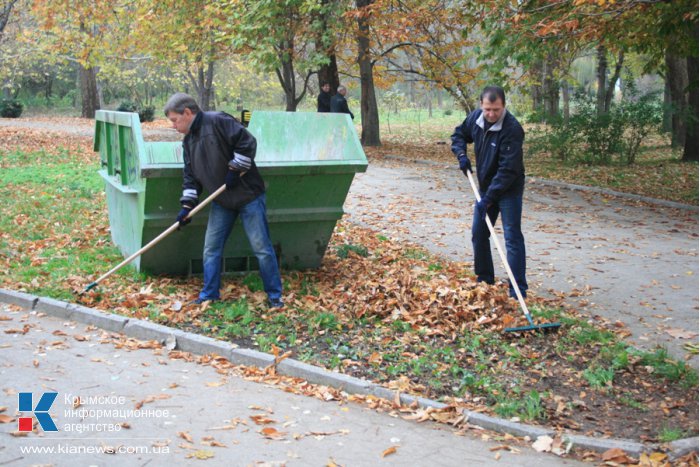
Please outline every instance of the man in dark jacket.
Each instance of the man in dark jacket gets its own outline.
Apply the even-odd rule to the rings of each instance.
[[[494,284],[495,278],[490,243],[490,233],[485,221],[486,214],[494,224],[500,212],[504,233],[508,262],[521,293],[525,297],[528,286],[525,278],[526,264],[525,243],[521,228],[522,203],[525,178],[523,155],[524,130],[514,116],[505,109],[506,100],[504,90],[496,85],[484,88],[480,98],[481,108],[469,114],[462,124],[456,128],[452,137],[452,151],[457,157],[461,171],[466,175],[467,170],[471,171],[471,164],[467,154],[466,144],[473,143],[481,201],[476,203],[472,226],[472,241],[474,252],[474,268],[478,281]],[[514,284],[510,284],[510,296],[516,298]]]
[[[182,196],[180,200],[182,208],[176,220],[183,226],[191,221],[185,218],[197,204],[203,190],[212,193],[224,184],[228,188],[212,202],[205,238],[203,257],[204,286],[194,304],[219,299],[224,245],[232,230],[235,221],[240,215],[242,224],[254,253],[258,260],[262,280],[271,307],[282,307],[282,285],[276,256],[269,235],[266,213],[266,203],[264,183],[254,161],[257,144],[252,134],[232,116],[222,112],[202,112],[193,97],[183,93],[177,93],[170,98],[163,111],[177,131],[186,135],[183,141],[184,175]]]
[[[317,98],[317,111],[321,113],[327,113],[331,111],[331,101],[332,97],[330,93],[330,89],[331,87],[329,83],[323,83],[321,87],[321,91]]]
[[[347,92],[346,88],[342,85],[338,87],[337,92],[331,99],[331,104],[330,111],[336,113],[345,113],[350,115],[352,120],[355,117],[349,109],[345,96]]]

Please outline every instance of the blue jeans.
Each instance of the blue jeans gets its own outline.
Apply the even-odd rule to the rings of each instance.
[[[525,298],[528,287],[525,276],[526,266],[526,255],[524,238],[521,229],[522,203],[523,199],[522,194],[507,195],[489,207],[487,214],[494,225],[500,212],[504,235],[507,261],[512,271],[521,293]],[[495,283],[494,270],[490,241],[490,232],[486,223],[475,212],[472,225],[472,241],[474,253],[474,269],[477,277],[477,281],[491,284]],[[516,297],[512,284],[509,280],[510,286],[510,297]]]
[[[281,279],[276,256],[270,237],[266,216],[266,194],[261,195],[238,210],[231,210],[223,207],[214,201],[209,215],[204,247],[203,260],[204,286],[198,297],[204,300],[215,300],[220,298],[220,293],[223,253],[225,244],[239,215],[252,249],[258,260],[260,273],[265,290],[270,300],[280,299],[282,291]]]

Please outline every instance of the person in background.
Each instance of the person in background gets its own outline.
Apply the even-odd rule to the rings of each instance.
[[[331,98],[330,89],[331,87],[329,83],[323,83],[321,86],[321,91],[317,98],[317,111],[321,113],[326,113],[331,112]]]
[[[474,144],[476,171],[481,199],[475,207],[472,225],[472,241],[474,253],[474,269],[478,281],[494,285],[495,277],[490,242],[490,233],[485,220],[487,214],[493,224],[500,214],[504,233],[508,262],[521,293],[525,298],[528,287],[526,279],[526,258],[525,243],[521,228],[521,223],[525,175],[523,157],[524,130],[514,116],[506,110],[506,99],[504,89],[498,86],[488,86],[482,92],[480,98],[480,109],[471,112],[460,126],[456,127],[452,137],[452,151],[458,159],[460,170],[466,175],[472,168],[467,152],[467,144]],[[516,299],[515,284],[510,284],[510,296]]]
[[[183,191],[180,199],[181,210],[176,218],[181,227],[189,223],[188,215],[198,202],[203,189],[212,194],[225,183],[227,189],[212,202],[205,237],[203,260],[204,286],[193,304],[219,300],[224,246],[239,216],[251,247],[258,260],[260,273],[270,308],[283,308],[281,277],[275,252],[269,234],[266,212],[266,202],[264,182],[254,161],[257,144],[255,137],[235,118],[223,112],[201,111],[195,99],[185,93],[175,93],[166,103],[164,113],[177,131],[185,135],[183,142],[184,171],[183,176]]]
[[[345,113],[350,115],[351,119],[355,119],[353,113],[349,110],[346,98],[347,91],[345,87],[341,85],[337,89],[337,93],[331,99],[330,112],[339,113]]]

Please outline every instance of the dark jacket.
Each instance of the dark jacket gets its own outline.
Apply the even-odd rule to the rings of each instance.
[[[523,152],[524,130],[514,116],[505,110],[501,118],[484,132],[485,122],[480,109],[469,114],[462,124],[456,128],[452,136],[452,151],[457,156],[467,153],[466,148],[467,143],[473,143],[476,157],[475,169],[477,173],[480,191],[494,201],[498,201],[503,195],[516,194],[523,194],[525,177],[523,158]]]
[[[198,199],[204,188],[208,193],[214,192],[225,183],[229,160],[234,159],[234,152],[254,160],[257,144],[255,138],[243,125],[232,116],[222,112],[208,112],[197,113],[183,142],[184,173],[183,184],[183,200],[195,190]],[[256,198],[265,191],[264,183],[253,160],[250,168],[241,178],[241,183],[237,184],[233,190],[227,190],[215,199],[217,203],[228,209],[238,209]]]
[[[348,107],[347,101],[344,96],[338,93],[331,97],[330,111],[336,113],[345,113],[350,115],[353,120],[354,116]]]
[[[331,101],[332,97],[330,93],[323,91],[317,96],[317,111],[322,113],[326,113],[331,112]]]

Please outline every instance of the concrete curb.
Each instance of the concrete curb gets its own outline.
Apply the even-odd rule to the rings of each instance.
[[[175,343],[174,348],[196,354],[214,353],[229,359],[233,364],[264,367],[274,364],[276,357],[251,349],[241,349],[232,344],[142,320],[131,319],[81,306],[0,288],[0,302],[11,304],[59,318],[76,321],[144,340],[156,340],[162,343]],[[302,378],[312,383],[334,387],[348,393],[370,395],[393,401],[397,393],[378,384],[311,365],[292,359],[286,359],[277,364],[277,372],[283,375]],[[698,450],[699,437],[695,437],[675,441],[666,445],[644,444],[629,440],[620,439],[596,438],[564,433],[561,437],[576,447],[603,453],[612,448],[619,448],[633,456],[639,457],[643,452],[665,450],[671,460]],[[469,424],[490,430],[535,440],[542,435],[553,436],[557,434],[554,430],[501,419],[476,412],[462,410]],[[408,405],[416,403],[423,408],[444,408],[448,405],[433,400],[400,393],[401,402]]]
[[[574,191],[580,191],[598,193],[621,198],[628,199],[632,201],[639,201],[666,207],[691,211],[698,211],[700,207],[691,205],[632,194],[616,191],[604,188],[573,184],[569,183],[533,177],[527,177],[526,182],[530,183],[567,189]],[[389,160],[404,161],[422,165],[434,166],[449,169],[457,167],[446,163],[426,160],[414,159],[398,155],[385,155],[383,157]]]

